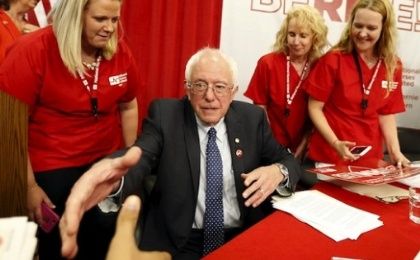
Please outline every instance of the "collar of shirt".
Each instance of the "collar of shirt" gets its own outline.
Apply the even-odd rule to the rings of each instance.
[[[217,133],[217,142],[221,142],[223,136],[226,135],[226,125],[224,121],[224,117],[215,125],[210,126],[206,125],[196,116],[197,124],[198,128],[198,132],[199,136],[200,144],[204,142],[207,143],[208,138],[207,135],[208,132],[211,127],[214,127]]]
[[[223,163],[223,179],[224,183],[223,190],[224,224],[225,228],[241,227],[240,212],[237,197],[231,159],[230,150],[227,133],[227,128],[223,117],[216,125],[210,126],[206,125],[196,117],[200,144],[200,175],[198,196],[194,220],[192,227],[200,230],[203,226],[203,219],[205,208],[206,173],[205,164],[205,153],[208,140],[208,130],[212,127],[216,128],[217,134],[216,142],[220,151]]]

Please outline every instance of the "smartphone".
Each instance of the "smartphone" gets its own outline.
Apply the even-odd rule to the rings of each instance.
[[[56,226],[59,221],[60,217],[44,202],[42,202],[41,207],[42,214],[43,220],[43,224],[40,226],[43,231],[47,233],[48,233]]]
[[[350,150],[350,151],[352,154],[362,156],[366,154],[367,152],[371,150],[372,146],[368,145],[370,146],[353,146]]]

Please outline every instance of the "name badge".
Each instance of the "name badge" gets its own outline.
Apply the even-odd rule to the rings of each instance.
[[[127,73],[122,73],[124,74],[121,74],[109,77],[109,82],[111,86],[122,86],[123,83],[127,82]]]
[[[389,82],[385,80],[383,80],[381,86],[382,84],[382,88],[387,89],[390,91],[392,91],[396,89],[398,85],[398,82],[394,82],[394,81]]]

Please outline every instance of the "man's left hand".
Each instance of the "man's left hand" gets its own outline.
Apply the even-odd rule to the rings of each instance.
[[[244,180],[244,184],[246,188],[242,194],[245,200],[245,206],[250,207],[248,206],[256,207],[260,205],[267,197],[271,195],[281,182],[284,177],[281,173],[279,169],[276,165],[272,165],[268,166],[260,167],[246,174],[241,174],[241,176]]]

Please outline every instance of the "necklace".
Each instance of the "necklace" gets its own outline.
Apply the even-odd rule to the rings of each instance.
[[[290,114],[290,107],[302,83],[302,82],[306,75],[306,72],[309,66],[307,61],[306,59],[305,64],[301,74],[300,77],[299,81],[292,94],[290,94],[290,65],[291,61],[290,60],[290,56],[287,56],[286,76],[286,106],[284,114],[287,118]]]
[[[360,57],[369,67],[372,65],[376,65],[378,61],[378,59],[374,57],[368,58],[366,57],[362,58],[361,54]]]
[[[86,78],[83,72],[79,69],[77,69],[78,74],[81,80],[83,85],[86,89],[88,92],[90,96],[91,107],[93,116],[97,117],[98,115],[98,105],[97,90],[99,74],[99,68],[102,57],[103,56],[99,55],[94,63],[95,64],[94,69],[94,78],[93,82],[92,87],[90,87]]]
[[[84,61],[82,61],[82,63],[87,69],[91,70],[95,70],[96,66],[97,68],[98,66],[99,65],[97,61],[90,63],[88,63]]]

